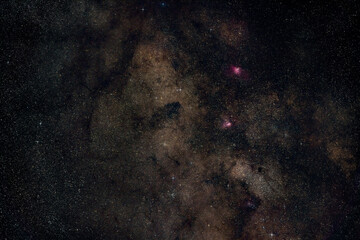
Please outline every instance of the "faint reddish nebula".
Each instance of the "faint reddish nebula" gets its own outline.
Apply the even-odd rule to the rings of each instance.
[[[230,65],[225,71],[225,75],[228,77],[243,80],[250,80],[250,75],[248,71],[239,66],[234,65]]]
[[[226,129],[230,129],[234,127],[235,126],[237,121],[236,120],[232,115],[222,115],[221,117],[220,128],[226,130]]]
[[[244,207],[249,209],[253,209],[252,210],[256,209],[256,207],[257,207],[255,202],[251,199],[249,199],[244,202]]]
[[[240,76],[243,71],[241,67],[237,66],[231,66],[230,69],[231,67],[231,71],[233,75]]]
[[[223,120],[221,127],[224,129],[231,128],[233,125],[233,123],[229,120]]]
[[[258,207],[259,203],[259,200],[251,197],[250,198],[246,198],[240,205],[241,208],[248,210],[254,210]]]

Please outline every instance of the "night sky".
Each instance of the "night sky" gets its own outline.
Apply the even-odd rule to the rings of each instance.
[[[17,1],[0,2],[0,60],[1,64],[0,159],[0,239],[78,239],[255,240],[335,240],[360,239],[360,168],[358,147],[360,91],[359,31],[358,24],[360,4],[355,1],[307,1],[204,1],[138,1],[134,0],[84,1]]]

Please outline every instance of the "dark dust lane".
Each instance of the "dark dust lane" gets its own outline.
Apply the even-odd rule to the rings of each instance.
[[[1,152],[1,198],[0,207],[1,235],[7,239],[234,239],[285,239],[289,240],[326,239],[360,239],[359,204],[358,106],[358,31],[355,27],[356,3],[294,3],[251,1],[63,1],[51,3],[40,1],[1,3],[2,37],[1,42],[2,64],[6,69],[1,72],[1,143],[4,148]]]

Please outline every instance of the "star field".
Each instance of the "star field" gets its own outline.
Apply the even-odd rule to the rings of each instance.
[[[222,239],[359,239],[359,205],[358,106],[358,31],[355,27],[356,3],[293,3],[258,1],[63,1],[51,3],[40,1],[1,3],[2,51],[1,61],[6,68],[1,74],[1,146],[1,176],[0,227],[2,236],[7,239]]]

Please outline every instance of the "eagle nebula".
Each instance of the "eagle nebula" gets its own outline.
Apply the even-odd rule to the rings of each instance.
[[[1,73],[1,175],[0,228],[3,239],[73,239],[260,240],[311,240],[360,239],[360,171],[358,150],[359,70],[359,29],[355,27],[359,4],[354,1],[332,1],[323,3],[287,1],[170,1],[123,0],[95,1],[35,1],[6,1],[1,3],[1,61],[4,68]]]

